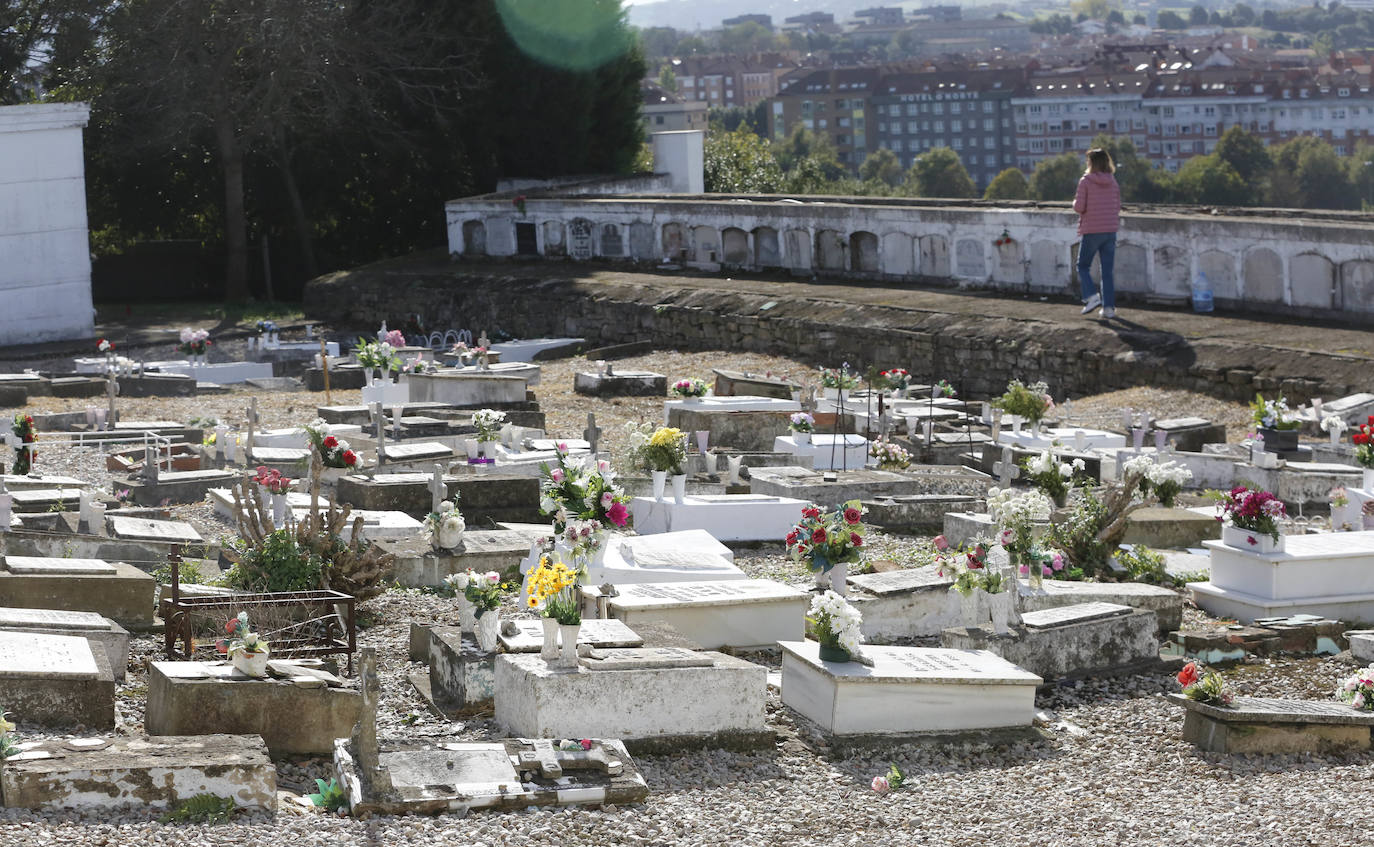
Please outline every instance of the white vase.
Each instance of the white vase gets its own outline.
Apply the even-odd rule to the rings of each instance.
[[[980,602],[979,591],[975,590],[966,595],[958,592],[961,625],[971,628],[980,625]]]
[[[1338,429],[1333,427],[1329,432],[1330,445],[1335,446],[1339,446],[1342,432]]]
[[[546,617],[541,619],[543,634],[543,641],[540,656],[547,662],[552,662],[559,657],[558,639],[559,635],[559,624],[555,618]]]
[[[1031,421],[1031,434],[1033,438],[1039,438],[1041,434],[1041,423],[1039,420]]]
[[[995,633],[1002,634],[1009,632],[1009,625],[1012,609],[1012,595],[1006,591],[995,593],[985,594],[993,628]]]
[[[441,548],[447,550],[451,550],[455,549],[462,543],[465,527],[459,526],[450,528],[448,525],[451,521],[446,520],[441,522],[438,534],[438,542]]]
[[[795,431],[793,433],[794,441],[796,445],[801,446],[810,445],[811,441],[811,432]]]
[[[1364,468],[1362,471],[1362,490],[1369,492],[1374,492],[1374,468]]]
[[[678,474],[671,477],[671,482],[674,502],[679,505],[683,505],[685,498],[686,474]]]
[[[1222,526],[1221,540],[1225,545],[1259,554],[1265,554],[1284,551],[1284,537],[1281,533],[1277,541],[1267,534],[1255,532],[1229,525]]]
[[[478,454],[478,442],[474,439],[468,439],[464,438],[464,451],[468,458],[475,458]]]
[[[485,652],[494,652],[497,648],[500,623],[500,617],[499,610],[489,610],[480,615],[476,620],[476,637],[480,649]]]
[[[829,572],[829,583],[830,589],[840,596],[847,597],[848,595],[847,579],[848,565],[844,562],[840,562],[833,565]]]
[[[559,625],[559,629],[561,641],[561,652],[559,664],[564,667],[570,667],[574,668],[578,666],[577,642],[581,623],[572,625]]]
[[[741,481],[742,456],[727,456],[727,466],[729,475],[728,480],[728,484],[733,485],[739,485]]]
[[[662,502],[667,476],[667,471],[653,470],[651,474],[653,489],[653,497],[656,502]]]
[[[475,629],[476,621],[474,604],[468,600],[462,591],[459,591],[457,595],[457,605],[460,623],[460,630],[463,632],[473,632]]]
[[[285,527],[287,521],[288,507],[287,494],[272,494],[273,525],[278,529]]]
[[[257,678],[264,678],[267,674],[267,665],[269,658],[269,654],[266,650],[251,653],[244,651],[237,651],[231,654],[231,660],[234,668],[244,675]]]

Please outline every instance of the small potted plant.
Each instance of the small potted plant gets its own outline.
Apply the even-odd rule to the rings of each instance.
[[[802,509],[802,517],[785,538],[788,553],[794,561],[807,560],[812,571],[816,574],[818,587],[827,587],[841,595],[846,595],[848,565],[862,562],[866,528],[862,522],[863,508],[858,500],[851,500],[826,513],[817,504],[810,504]]]
[[[264,466],[257,466],[255,475],[250,480],[257,484],[264,493],[271,496],[274,526],[279,529],[285,526],[290,516],[288,500],[288,493],[294,481],[284,476],[278,470]]]
[[[790,415],[788,428],[792,434],[794,441],[797,445],[806,445],[811,443],[811,436],[814,432],[815,424],[814,416],[806,412],[797,412]]]
[[[1336,698],[1351,705],[1355,709],[1365,711],[1374,711],[1374,663],[1368,667],[1363,668],[1340,682],[1335,692]]]
[[[490,409],[481,409],[473,414],[472,421],[477,430],[476,445],[476,456],[480,458],[486,458],[496,451],[490,446],[499,440],[501,426],[506,419],[506,413]]]
[[[15,456],[12,469],[12,473],[17,476],[28,475],[32,469],[32,463],[38,452],[34,446],[37,437],[34,420],[31,416],[21,412],[15,415],[13,419],[13,432],[20,442],[15,446]]]
[[[1275,400],[1266,400],[1260,393],[1251,404],[1253,419],[1263,443],[1265,452],[1291,452],[1298,449],[1298,436],[1301,422],[1292,415],[1285,397],[1280,396]]]
[[[1238,486],[1218,497],[1218,519],[1225,522],[1222,529],[1222,542],[1230,546],[1262,554],[1280,551],[1284,548],[1277,521],[1286,515],[1284,504],[1270,492],[1251,490],[1243,486]]]
[[[1351,436],[1356,460],[1362,469],[1362,489],[1367,492],[1374,491],[1374,416],[1369,416],[1367,422],[1359,426]]]
[[[466,526],[464,519],[452,501],[441,501],[439,511],[429,513],[425,519],[425,530],[433,551],[456,551],[461,545]]]
[[[178,352],[191,356],[191,364],[196,364],[198,358],[203,365],[208,352],[208,348],[212,343],[209,339],[209,334],[207,330],[185,327],[179,333],[180,342],[177,347]]]
[[[881,387],[889,391],[894,397],[903,394],[910,384],[910,373],[904,368],[894,368],[882,371],[878,374]]]
[[[641,452],[643,459],[650,470],[653,483],[653,493],[655,500],[661,502],[663,498],[664,484],[667,477],[671,475],[675,502],[682,503],[685,496],[685,474],[682,467],[686,459],[685,435],[679,429],[672,427],[661,427],[652,434]]]
[[[581,621],[580,604],[578,593],[579,572],[545,554],[540,558],[539,565],[530,573],[528,583],[528,607],[539,610],[543,627],[543,644],[540,655],[547,661],[559,658],[557,643],[561,635],[562,641],[561,665],[574,668],[577,663],[576,645]]]
[[[704,380],[697,378],[683,378],[674,382],[671,389],[673,394],[688,403],[692,403],[705,396],[708,392],[708,385]]]
[[[859,376],[850,370],[848,362],[844,362],[839,369],[821,368],[820,373],[823,395],[826,399],[841,403],[848,402],[850,391],[858,387],[860,380]]]
[[[1174,505],[1177,495],[1181,492],[1183,485],[1192,480],[1193,474],[1189,469],[1176,462],[1169,461],[1161,463],[1153,463],[1146,473],[1142,485],[1147,486],[1149,490],[1158,500],[1161,506],[1171,509]]]
[[[328,433],[328,424],[322,419],[318,418],[309,424],[305,425],[304,429],[311,446],[319,455],[324,470],[321,475],[321,480],[327,482],[337,482],[337,478],[360,468],[360,461],[356,452],[352,451],[348,442]]]
[[[227,653],[235,669],[247,676],[257,678],[264,678],[267,674],[267,664],[269,656],[268,642],[250,628],[248,613],[242,610],[235,618],[231,618],[225,625],[226,638],[219,642],[218,649],[223,653]]]
[[[821,661],[834,662],[849,662],[859,652],[862,641],[861,625],[863,616],[843,597],[832,590],[812,598],[807,617],[810,631],[819,643],[819,657]]]
[[[951,384],[947,380],[941,379],[932,388],[933,399],[938,399],[945,398],[952,399],[956,397],[957,393]]]
[[[1048,391],[1047,384],[1040,380],[1028,386],[1018,379],[1014,379],[1009,382],[1006,390],[1002,396],[994,401],[994,406],[1007,413],[1029,421],[1034,435],[1038,436],[1041,421],[1054,407],[1054,402]]]

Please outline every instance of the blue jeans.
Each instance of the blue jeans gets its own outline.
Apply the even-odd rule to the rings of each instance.
[[[1077,268],[1081,286],[1082,300],[1087,301],[1098,290],[1091,277],[1091,264],[1095,255],[1100,256],[1102,306],[1108,309],[1114,308],[1114,259],[1117,236],[1115,232],[1084,234],[1081,239]]]

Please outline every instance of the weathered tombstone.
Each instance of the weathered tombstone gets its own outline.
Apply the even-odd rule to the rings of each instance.
[[[378,464],[379,467],[385,463],[386,459],[386,454],[384,422],[381,403],[373,403],[370,408],[370,411],[376,435]]]
[[[107,374],[106,381],[106,392],[108,400],[108,410],[106,416],[106,421],[108,429],[113,429],[117,420],[116,404],[115,399],[119,392],[118,382],[113,374]]]
[[[999,462],[994,463],[993,470],[998,476],[999,486],[1003,488],[1010,487],[1013,480],[1019,477],[1020,469],[1014,460],[1011,447],[1003,447],[1002,457]]]
[[[592,255],[592,226],[590,222],[583,219],[576,219],[569,224],[569,251],[571,256],[576,259],[589,259]]]
[[[589,443],[591,452],[594,457],[597,454],[598,450],[599,441],[603,431],[596,424],[594,413],[588,413],[588,425],[583,434],[585,440]]]
[[[433,476],[429,486],[431,494],[431,511],[435,513],[439,512],[442,502],[446,499],[447,491],[443,478],[443,465],[436,463],[433,467]]]

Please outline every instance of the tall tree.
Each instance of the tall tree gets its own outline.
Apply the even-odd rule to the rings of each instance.
[[[1270,155],[1262,140],[1237,125],[1227,128],[1218,141],[1214,152],[1220,158],[1228,163],[1242,179],[1249,183],[1255,183],[1273,165]]]
[[[1180,168],[1174,185],[1182,198],[1190,202],[1219,205],[1248,205],[1254,194],[1231,164],[1214,153],[1191,158]]]
[[[974,184],[958,154],[950,148],[939,147],[917,156],[907,174],[905,189],[908,194],[920,197],[949,198],[971,198],[977,196]]]
[[[706,139],[704,153],[704,175],[705,191],[712,193],[776,193],[782,187],[782,172],[774,158],[768,143],[742,125],[734,132],[711,133]]]
[[[1032,172],[1029,183],[1030,198],[1041,201],[1059,201],[1070,200],[1074,198],[1078,180],[1084,172],[1084,165],[1081,157],[1073,153],[1064,153],[1059,156],[1041,161]]]
[[[105,18],[113,5],[112,0],[0,0],[0,105],[10,105],[34,100],[70,81],[88,58],[95,45]]]
[[[990,182],[984,193],[984,200],[1026,200],[1029,196],[1029,187],[1026,177],[1020,169],[1014,167],[1005,169]]]
[[[859,169],[859,176],[862,181],[879,183],[894,187],[900,184],[904,177],[904,171],[895,153],[887,148],[880,148],[867,156]]]

